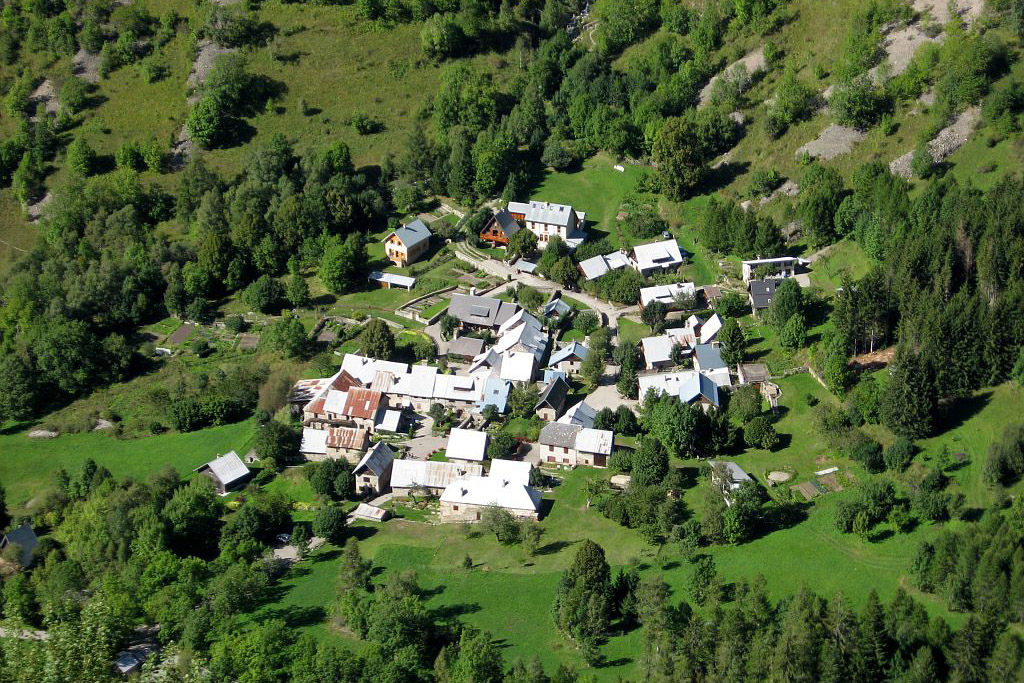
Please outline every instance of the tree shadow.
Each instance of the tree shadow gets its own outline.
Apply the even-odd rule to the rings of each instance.
[[[327,615],[326,609],[319,606],[299,606],[293,605],[285,607],[267,609],[262,615],[265,620],[272,620],[281,619],[289,628],[302,628],[322,623]]]
[[[941,407],[940,416],[937,426],[937,431],[945,432],[961,426],[977,414],[988,404],[994,392],[990,389],[967,397],[956,399],[945,404]]]
[[[480,612],[482,609],[480,605],[476,603],[457,603],[459,604],[446,605],[438,607],[432,610],[433,614],[438,620],[445,621],[453,621],[464,615]]]
[[[595,668],[602,668],[621,667],[630,664],[634,661],[633,658],[623,657],[612,659],[606,659]]]
[[[354,526],[349,528],[349,533],[359,541],[363,541],[371,537],[377,533],[379,529],[365,526]]]
[[[550,513],[554,505],[554,501],[550,499],[542,499],[538,516],[539,520],[545,519]]]
[[[574,542],[559,540],[540,547],[535,551],[535,555],[545,556],[555,554],[572,545]]]
[[[342,553],[341,550],[330,550],[311,555],[310,561],[315,564],[323,562],[328,562],[336,560],[340,557]]]
[[[893,537],[896,533],[891,529],[883,529],[869,535],[868,540],[872,543],[879,543]]]
[[[731,162],[724,163],[715,168],[709,170],[704,179],[699,190],[695,194],[699,193],[702,194],[714,192],[731,184],[736,178],[747,173],[750,166],[749,162],[744,161],[735,163]]]

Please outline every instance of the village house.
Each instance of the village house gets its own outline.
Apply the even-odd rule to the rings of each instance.
[[[424,495],[438,497],[447,486],[457,479],[480,475],[484,472],[481,464],[460,461],[454,462],[445,462],[403,459],[394,460],[391,476],[391,490],[396,496],[405,497]]]
[[[645,401],[649,392],[659,395],[664,394],[676,397],[684,403],[699,403],[705,411],[712,407],[719,408],[721,404],[718,385],[711,379],[694,370],[686,370],[678,372],[642,375],[638,378],[639,384],[639,395],[641,402]]]
[[[578,270],[586,281],[590,281],[598,278],[606,274],[611,271],[633,266],[629,258],[624,252],[616,251],[606,255],[598,255],[582,261],[578,264]]]
[[[357,463],[369,445],[369,430],[363,428],[345,427],[332,427],[325,429],[317,429],[309,427],[303,427],[300,452],[308,461],[320,461],[328,459],[344,459],[353,464]]]
[[[708,377],[720,387],[728,387],[732,384],[728,367],[722,358],[720,348],[712,344],[699,344],[694,347],[694,369],[703,375]]]
[[[748,295],[752,311],[755,315],[760,311],[764,310],[770,307],[777,286],[780,281],[775,279],[767,280],[753,280],[748,283]]]
[[[738,383],[741,385],[751,384],[759,388],[770,379],[770,375],[765,365],[761,364],[744,364],[742,363],[737,365],[737,373]]]
[[[27,568],[32,564],[34,551],[38,545],[38,538],[29,522],[23,521],[19,526],[6,533],[0,540],[0,552],[5,551],[12,547],[18,552],[16,559],[21,568]]]
[[[214,483],[218,492],[222,495],[243,485],[249,479],[250,471],[234,450],[226,454],[218,457],[194,470],[198,474],[210,478]]]
[[[646,370],[655,371],[671,369],[675,364],[672,358],[672,351],[678,342],[667,334],[657,336],[641,338],[641,349]],[[686,355],[689,355],[689,347],[686,345]]]
[[[662,241],[636,246],[633,250],[633,266],[645,277],[655,273],[662,273],[673,271],[685,262],[676,239],[668,239]]]
[[[783,279],[797,276],[798,272],[811,262],[798,257],[776,257],[741,261],[743,283],[748,283],[756,279]]]
[[[512,238],[519,230],[523,229],[515,217],[506,209],[498,210],[479,234],[480,239],[487,242],[496,247],[501,246],[507,246]]]
[[[399,267],[404,267],[416,261],[428,251],[431,232],[425,223],[421,219],[417,219],[401,227],[387,235],[384,241],[386,257],[395,265]]]
[[[733,493],[741,487],[742,483],[753,480],[739,465],[731,461],[710,461],[712,482],[721,488],[727,506],[731,506]]]
[[[586,237],[583,231],[585,224],[585,213],[575,211],[571,206],[531,200],[527,202],[510,202],[507,207],[507,212],[537,236],[539,248],[544,248],[552,236],[558,236],[572,249],[582,243]]]
[[[596,417],[596,410],[583,400],[567,409],[563,415],[558,418],[557,422],[564,424],[578,425],[587,428],[593,428]]]
[[[577,424],[569,424],[554,422],[542,427],[538,441],[541,461],[571,467],[582,465],[598,467],[606,467],[614,445],[614,434],[610,431],[583,427]]]
[[[393,450],[386,444],[378,441],[359,461],[353,469],[353,475],[355,479],[355,488],[358,494],[366,498],[372,498],[388,492],[391,486],[391,478],[395,459]]]
[[[450,460],[462,460],[480,462],[486,459],[486,452],[489,440],[488,432],[459,428],[451,428],[444,455]]]
[[[640,304],[642,308],[655,301],[662,303],[670,310],[678,307],[677,302],[684,297],[694,301],[696,297],[696,287],[691,281],[640,288]]]
[[[482,353],[484,348],[484,339],[466,336],[459,336],[449,342],[447,356],[449,360],[458,361],[470,361],[474,358]]]
[[[489,507],[496,506],[506,510],[519,519],[532,520],[538,519],[542,495],[530,486],[530,473],[532,466],[527,462],[498,459],[492,461],[489,473],[485,476],[471,476],[458,479],[447,486],[440,496],[440,518],[442,522],[468,522],[479,521],[484,510]]]
[[[304,421],[306,425],[322,429],[334,426],[351,426],[372,431],[375,427],[378,411],[387,409],[387,399],[381,391],[364,387],[352,386],[346,391],[329,389],[324,397],[312,400],[304,410]]]
[[[497,377],[489,377],[484,381],[483,395],[482,399],[475,405],[475,412],[482,413],[488,404],[494,407],[498,414],[504,414],[507,410],[508,397],[512,387],[512,383]]]
[[[553,422],[562,414],[566,399],[570,391],[570,386],[565,379],[558,377],[545,386],[535,407],[535,411],[538,417],[544,421]]]
[[[451,295],[448,308],[448,314],[456,318],[463,329],[480,330],[497,330],[504,323],[514,316],[518,308],[517,304],[490,297],[455,293]]]
[[[557,369],[568,374],[575,374],[579,373],[583,362],[585,361],[589,353],[589,348],[578,342],[571,342],[571,343],[553,352],[549,360],[549,366]]]

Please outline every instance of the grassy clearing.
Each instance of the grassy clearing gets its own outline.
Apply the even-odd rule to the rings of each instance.
[[[618,336],[620,343],[625,341],[636,342],[643,338],[651,335],[652,333],[650,326],[625,317],[618,318]]]
[[[862,278],[870,269],[872,265],[871,260],[856,241],[844,239],[833,246],[811,266],[811,279],[812,283],[832,292],[839,286],[844,274],[856,280]]]
[[[626,195],[631,192],[637,180],[645,171],[641,166],[625,166],[625,172],[616,171],[613,167],[617,162],[605,154],[599,154],[584,162],[581,169],[573,172],[563,172],[545,171],[542,181],[531,193],[531,199],[572,205],[576,210],[585,212],[589,229],[594,239],[608,235],[613,245],[620,246],[618,233],[614,228],[615,218]]]
[[[143,479],[168,466],[184,474],[216,456],[232,450],[245,454],[253,435],[256,423],[250,421],[183,434],[169,434],[138,439],[117,439],[103,433],[71,434],[48,440],[29,439],[26,431],[0,435],[0,479],[6,487],[9,505],[16,511],[22,511],[40,502],[45,491],[49,489],[53,472],[62,467],[71,472],[77,471],[88,457],[108,468],[116,478],[129,477]]]

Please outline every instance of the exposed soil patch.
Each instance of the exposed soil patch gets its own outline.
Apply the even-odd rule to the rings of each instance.
[[[99,70],[99,66],[100,60],[99,55],[88,53],[84,48],[78,50],[73,59],[73,73],[77,76],[91,83],[96,83],[100,81]]]
[[[47,113],[55,114],[59,108],[59,103],[57,97],[56,88],[51,80],[46,79],[31,93],[30,100],[35,103],[43,103]]]
[[[47,205],[53,201],[54,197],[53,193],[48,191],[43,197],[33,204],[29,204],[26,208],[29,222],[38,222],[40,219]]]
[[[43,429],[37,429],[29,432],[28,437],[34,439],[48,439],[57,438],[59,435],[59,433],[55,431]]]
[[[830,160],[850,152],[855,144],[859,143],[866,137],[865,133],[850,127],[831,124],[821,132],[817,138],[803,145],[796,150],[796,156],[801,156],[806,152],[812,159]]]
[[[826,487],[829,491],[834,492],[842,491],[843,487],[838,480],[838,473],[832,473],[818,477],[818,481]]]
[[[980,118],[980,109],[977,105],[967,109],[958,115],[952,124],[942,129],[936,137],[928,143],[928,148],[935,162],[939,163],[943,161],[965,144],[977,125]],[[914,151],[912,150],[890,162],[890,171],[895,175],[909,179],[912,175],[911,165]]]
[[[856,370],[875,370],[884,368],[891,362],[895,354],[895,345],[887,348],[868,353],[861,354],[851,359],[850,366]]]
[[[764,55],[763,47],[759,47],[742,58],[731,64],[720,74],[715,75],[701,90],[699,94],[699,106],[705,106],[710,100],[712,91],[714,84],[721,75],[730,71],[735,67],[742,64],[745,67],[748,74],[752,75],[757,72],[764,70],[766,63]]]

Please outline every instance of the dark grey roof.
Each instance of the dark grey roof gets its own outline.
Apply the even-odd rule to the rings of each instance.
[[[545,405],[551,408],[557,412],[561,410],[564,404],[570,388],[566,380],[561,377],[557,377],[547,385],[541,394],[535,410],[539,409]]]
[[[502,209],[495,214],[493,219],[495,224],[500,228],[507,238],[511,238],[515,234],[522,228],[517,220],[505,209]]]
[[[477,356],[482,352],[484,343],[483,339],[465,336],[455,338],[449,343],[448,355],[453,356],[469,357],[471,358]]]
[[[407,249],[429,239],[431,235],[429,228],[423,221],[417,218],[417,219],[395,230],[394,234],[400,239]]]
[[[367,452],[353,470],[353,474],[359,474],[363,469],[367,469],[376,476],[380,477],[392,464],[394,460],[394,453],[390,447],[384,442],[379,442]]]
[[[501,325],[515,314],[517,308],[516,304],[502,301],[497,298],[462,294],[453,294],[449,304],[448,313],[464,323],[480,326],[496,327]]]
[[[774,279],[767,280],[754,280],[749,283],[749,289],[752,301],[753,308],[758,309],[762,309],[767,308],[770,304],[776,288],[779,281]]]
[[[580,425],[551,422],[541,429],[538,441],[543,445],[547,445],[574,448],[577,434],[584,428]]]
[[[23,522],[20,526],[7,533],[0,542],[0,548],[5,548],[9,544],[15,544],[19,546],[21,550],[19,558],[19,563],[24,567],[30,566],[33,553],[38,544],[38,539],[31,526],[28,522]]]
[[[697,362],[701,370],[710,370],[727,367],[721,355],[720,349],[710,344],[699,344],[694,347]]]

